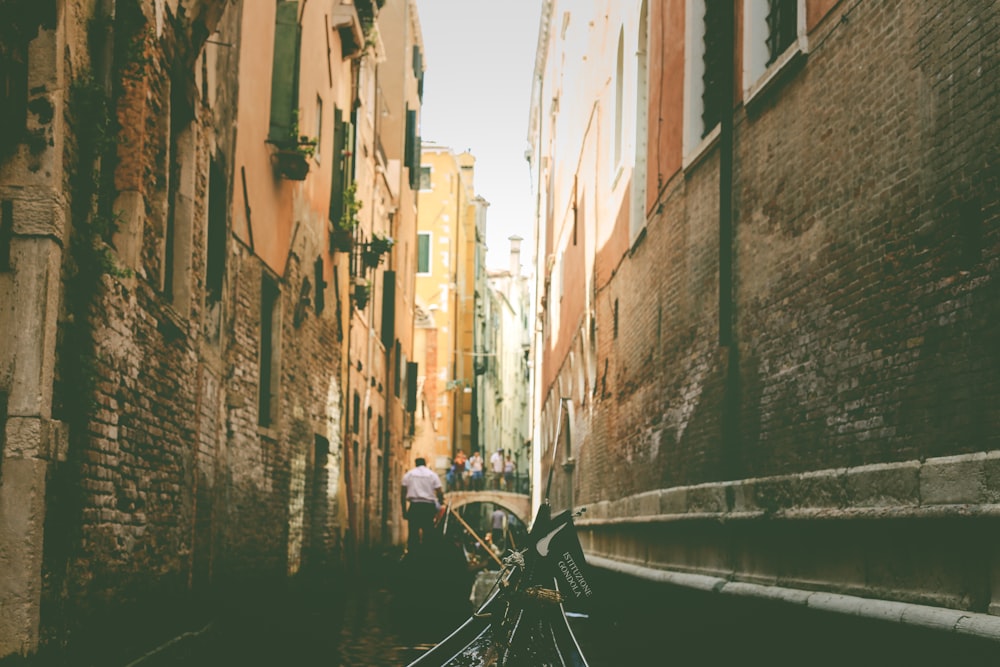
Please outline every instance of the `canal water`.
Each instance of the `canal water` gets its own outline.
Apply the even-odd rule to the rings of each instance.
[[[895,624],[820,613],[791,605],[661,586],[598,571],[594,580],[599,600],[587,617],[570,621],[591,667],[758,664],[779,665],[1000,665],[1000,644]],[[373,568],[358,576],[260,596],[256,603],[251,596],[234,603],[207,628],[133,663],[130,667],[302,666],[313,667],[407,665],[464,620],[469,612],[468,589],[394,566]],[[424,597],[417,603],[413,601],[414,592]]]

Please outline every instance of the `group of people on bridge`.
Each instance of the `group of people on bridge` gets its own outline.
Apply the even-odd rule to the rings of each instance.
[[[449,490],[465,490],[480,491],[485,490],[488,480],[490,489],[514,491],[515,482],[515,464],[509,451],[505,454],[503,449],[496,450],[491,456],[489,462],[489,474],[488,479],[484,474],[484,461],[478,450],[474,450],[471,456],[467,457],[462,449],[459,448],[446,474],[446,481]]]

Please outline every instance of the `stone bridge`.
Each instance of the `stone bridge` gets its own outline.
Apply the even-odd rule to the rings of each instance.
[[[456,509],[464,505],[475,503],[493,503],[502,507],[513,514],[526,525],[531,525],[531,499],[529,495],[495,490],[484,490],[482,491],[452,491],[445,494],[446,502]]]

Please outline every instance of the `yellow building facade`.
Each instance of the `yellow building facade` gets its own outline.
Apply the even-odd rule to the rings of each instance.
[[[467,455],[477,447],[474,434],[474,324],[477,221],[485,214],[486,202],[475,194],[474,179],[475,158],[469,153],[457,154],[447,147],[425,142],[422,147],[417,240],[416,293],[418,314],[415,327],[415,351],[417,355],[420,405],[417,411],[412,456],[424,456],[430,466],[444,474],[459,449]]]

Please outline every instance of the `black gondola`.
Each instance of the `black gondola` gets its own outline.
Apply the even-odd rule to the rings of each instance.
[[[520,551],[512,551],[503,561],[503,567],[491,594],[478,610],[448,636],[412,663],[410,667],[501,667],[514,665],[586,667],[587,662],[569,623],[563,602],[588,600],[592,592],[585,572],[586,566],[569,511],[551,518],[547,502],[540,508],[529,535],[528,546]]]

